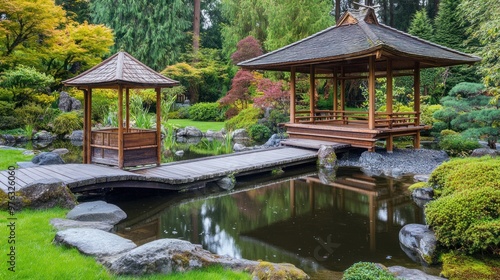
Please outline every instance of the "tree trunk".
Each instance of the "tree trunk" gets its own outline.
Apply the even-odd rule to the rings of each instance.
[[[195,55],[198,51],[200,46],[200,25],[201,5],[201,0],[194,0],[194,7],[193,28],[193,52]]]
[[[340,17],[341,1],[342,0],[335,0],[335,19],[336,23],[338,21]]]
[[[389,0],[389,26],[394,27],[394,0]]]
[[[489,138],[488,141],[488,147],[492,149],[496,150],[496,139],[497,141],[496,137],[492,138]]]

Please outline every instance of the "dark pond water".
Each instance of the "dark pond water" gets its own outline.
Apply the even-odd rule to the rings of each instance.
[[[407,187],[414,181],[410,176],[397,179],[385,177],[368,177],[356,168],[339,168],[335,174],[318,172],[315,165],[288,170],[280,177],[269,175],[240,178],[236,187],[233,191],[222,191],[218,189],[203,189],[184,193],[135,191],[110,193],[106,195],[106,200],[116,204],[127,212],[128,218],[119,224],[116,229],[119,234],[141,244],[160,238],[177,238],[200,244],[206,249],[215,253],[240,258],[291,263],[304,270],[315,279],[340,279],[341,272],[356,262],[363,261],[377,262],[388,266],[399,265],[420,269],[432,274],[439,273],[436,269],[423,267],[411,261],[400,248],[397,235],[402,226],[409,223],[423,223],[423,211],[409,198]]]

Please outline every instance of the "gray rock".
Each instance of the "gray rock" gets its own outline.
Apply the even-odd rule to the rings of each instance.
[[[473,152],[471,153],[471,157],[480,157],[488,155],[492,157],[496,157],[496,156],[500,155],[500,151],[489,148],[480,148],[473,150]]]
[[[247,150],[247,147],[244,145],[239,143],[235,143],[233,146],[233,151],[235,152],[239,152]]]
[[[2,135],[5,142],[8,143],[15,143],[16,141],[15,137],[13,135],[7,134],[3,134],[5,135]]]
[[[75,248],[83,254],[92,256],[98,258],[115,255],[129,251],[137,247],[132,241],[111,233],[96,229],[86,228],[71,228],[57,232],[54,241],[56,244],[63,245],[73,248]]]
[[[400,266],[390,266],[392,267],[388,267],[388,270],[395,276],[399,279],[412,280],[436,280],[447,279],[441,277],[429,275],[422,271],[417,269],[410,269]]]
[[[72,103],[71,104],[71,108],[72,112],[74,110],[78,110],[82,109],[82,105],[80,101],[73,97],[71,99]]]
[[[431,175],[427,175],[419,174],[414,176],[414,180],[418,182],[427,182],[429,180],[430,176]]]
[[[59,155],[63,155],[68,153],[69,151],[68,149],[64,148],[58,148],[60,149],[55,149],[52,151],[50,152],[58,154]]]
[[[249,139],[249,136],[246,130],[244,129],[238,129],[234,131],[233,130],[231,137],[232,135],[232,139]]]
[[[109,266],[110,271],[116,274],[141,275],[148,274],[168,274],[174,272],[182,272],[215,265],[219,265],[227,269],[256,272],[260,265],[260,271],[268,272],[267,279],[308,279],[308,277],[304,272],[292,265],[288,264],[275,264],[264,262],[259,262],[216,255],[206,250],[202,249],[201,245],[195,245],[187,241],[174,239],[161,239],[143,245],[132,250],[115,259],[111,259],[105,265]],[[256,274],[254,279],[265,279]],[[275,271],[279,271],[281,276],[280,278]],[[295,278],[289,277],[295,274]]]
[[[203,135],[203,133],[198,128],[191,126],[187,126],[185,129],[185,136],[188,137],[202,137]]]
[[[337,164],[337,157],[335,151],[332,146],[326,145],[321,145],[319,150],[318,151],[318,156],[317,165],[328,169],[334,169]]]
[[[79,221],[65,219],[56,218],[52,219],[51,219],[50,223],[55,229],[59,231],[71,228],[91,228],[101,230],[108,232],[109,232],[113,229],[113,225],[101,222]]]
[[[178,137],[182,137],[186,136],[186,130],[185,128],[181,128],[176,131],[176,136]]]
[[[181,157],[184,155],[184,151],[182,150],[178,150],[180,151],[176,151],[175,154],[176,156]]]
[[[29,140],[25,137],[27,136],[16,136],[16,142],[19,143],[23,143],[28,141]]]
[[[215,182],[219,187],[225,190],[230,190],[234,188],[236,182],[234,178],[225,177]]]
[[[35,151],[31,150],[26,150],[21,154],[30,156],[32,155],[35,155]]]
[[[76,141],[83,141],[83,130],[76,130],[72,132],[69,138],[71,139],[69,140]]]
[[[185,99],[183,103],[185,105],[190,105],[190,100],[189,99]]]
[[[429,265],[437,263],[437,259],[436,248],[437,243],[435,235],[433,231],[429,229],[426,225],[416,224],[408,224],[401,229],[399,233],[399,239],[401,247],[406,254],[413,260],[420,263],[424,264]]]
[[[335,182],[336,178],[336,173],[337,169],[336,168],[330,169],[332,168],[320,168],[318,171],[318,177],[322,183],[327,185],[332,183]]]
[[[94,221],[107,223],[112,225],[116,224],[127,217],[126,213],[118,207],[116,205],[110,204],[104,201],[94,201],[92,202],[86,202],[78,205],[74,208],[67,214],[66,218],[79,221]]]
[[[66,112],[72,111],[71,110],[72,102],[71,98],[67,92],[61,91],[59,97],[59,102],[58,107],[61,111]]]
[[[14,203],[16,209],[19,210],[26,208],[35,209],[48,209],[56,207],[56,206],[69,209],[73,208],[76,204],[76,199],[70,190],[62,181],[55,179],[46,179],[37,181],[20,189]]]
[[[279,146],[282,139],[278,134],[273,134],[267,141],[264,145],[263,143],[263,147],[274,147]]]
[[[43,152],[35,156],[32,160],[32,162],[39,165],[48,165],[59,164],[63,164],[65,163],[59,155],[55,153],[51,152]]]
[[[38,132],[33,136],[33,140],[45,141],[49,141],[55,139],[56,137],[55,135],[51,133],[44,130]]]
[[[432,188],[417,188],[419,189],[415,189],[412,193],[412,197],[414,198],[426,200],[432,200],[434,195],[434,189]]]
[[[366,151],[362,153],[359,159],[359,161],[363,167],[374,167],[384,161],[384,157],[378,153]]]
[[[214,138],[214,136],[216,132],[217,131],[211,130],[210,129],[206,131],[205,136],[207,138]]]

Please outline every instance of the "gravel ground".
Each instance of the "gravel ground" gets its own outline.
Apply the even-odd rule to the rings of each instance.
[[[343,155],[340,155],[338,164],[341,166],[350,166],[361,167],[364,172],[370,175],[379,175],[383,174],[388,176],[397,177],[408,174],[428,175],[439,165],[443,162],[449,159],[448,155],[444,151],[425,149],[394,149],[393,153],[388,153],[383,149],[376,149],[375,153],[366,152],[366,149],[353,149]]]

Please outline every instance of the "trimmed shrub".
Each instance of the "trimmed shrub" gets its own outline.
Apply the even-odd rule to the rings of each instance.
[[[284,113],[282,110],[277,110],[275,109],[270,112],[268,119],[262,119],[264,120],[260,123],[268,127],[271,131],[271,133],[278,133],[278,124],[283,123],[288,123],[290,119],[289,114]]]
[[[465,162],[457,168],[453,170],[450,170],[446,177],[443,187],[443,195],[445,195],[459,191],[470,189],[474,189],[487,187],[491,187],[500,190],[500,160],[493,159],[480,162]]]
[[[249,134],[249,135],[254,141],[261,142],[267,140],[271,135],[271,131],[267,126],[259,124],[255,124],[250,126],[248,130]]]
[[[180,107],[176,112],[179,119],[190,119],[190,107],[192,106],[182,106],[184,107]]]
[[[189,108],[189,114],[191,119],[195,121],[224,121],[225,117],[225,109],[216,102],[213,103],[197,103],[193,105]]]
[[[457,252],[449,252],[442,255],[443,267],[441,274],[448,279],[473,279],[494,280],[498,279],[498,275],[500,275],[500,259],[496,258],[496,259],[480,256],[471,257]]]
[[[63,113],[57,117],[54,121],[54,127],[53,132],[60,136],[71,133],[72,131],[82,129],[83,125],[83,121],[81,116],[76,111],[72,111],[72,112]]]
[[[418,182],[414,184],[413,184],[410,186],[409,186],[408,190],[411,192],[417,189],[424,188],[428,187],[428,186],[427,182]]]
[[[478,141],[468,139],[460,135],[449,135],[442,138],[439,143],[439,147],[447,152],[451,156],[461,156],[468,155],[475,149],[481,147]]]
[[[452,135],[458,135],[459,133],[455,131],[448,129],[444,129],[446,130],[442,130],[440,133],[440,136],[443,137],[449,136]]]
[[[243,128],[247,129],[252,125],[257,124],[259,118],[261,114],[261,109],[257,108],[250,107],[241,111],[238,115],[225,122],[225,127],[227,131],[233,131],[237,129]]]
[[[346,270],[345,270],[343,275],[342,280],[387,280],[398,279],[388,271],[376,264],[368,262],[358,262],[353,265]]]
[[[440,198],[427,204],[425,211],[427,224],[434,230],[437,239],[440,244],[446,247],[451,248],[461,249],[471,254],[481,252],[486,252],[500,254],[500,189],[496,189],[492,187],[484,187],[477,189],[468,189],[451,194]]]

